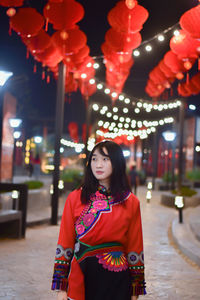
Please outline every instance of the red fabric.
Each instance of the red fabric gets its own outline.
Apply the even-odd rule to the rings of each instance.
[[[93,246],[114,241],[120,243],[124,248],[126,254],[132,252],[141,253],[143,250],[142,225],[141,221],[140,206],[139,200],[131,192],[122,204],[116,204],[114,205],[110,204],[111,207],[109,212],[102,212],[97,220],[89,230],[83,235],[79,237],[79,240],[84,243]],[[76,236],[74,224],[78,219],[82,212],[87,206],[82,204],[80,199],[81,193],[80,189],[70,193],[66,201],[60,227],[60,232],[58,240],[58,244],[65,248],[69,248],[74,249],[74,245]],[[82,272],[74,256],[71,263],[71,267],[68,279],[68,297],[78,300],[85,300],[84,293],[84,281]],[[141,262],[138,262],[138,266],[140,266]],[[64,256],[61,260],[65,260]]]

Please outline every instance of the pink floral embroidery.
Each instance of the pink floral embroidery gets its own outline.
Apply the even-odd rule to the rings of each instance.
[[[83,221],[84,225],[88,227],[89,226],[91,225],[94,220],[95,217],[94,216],[92,213],[90,213],[86,214],[83,218]]]
[[[98,211],[94,208],[91,208],[90,212],[93,214],[96,214],[97,212]]]
[[[84,232],[85,228],[82,224],[80,224],[76,226],[76,230],[78,234],[82,234]]]
[[[98,210],[105,209],[107,206],[107,201],[103,200],[98,200],[93,202],[93,207]]]

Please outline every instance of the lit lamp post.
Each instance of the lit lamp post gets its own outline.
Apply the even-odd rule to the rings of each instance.
[[[162,134],[166,142],[168,142],[168,153],[167,170],[167,186],[169,189],[169,170],[170,172],[169,167],[170,169],[169,159],[170,143],[172,144],[174,141],[176,137],[176,132],[170,131],[169,130],[162,133]],[[174,188],[174,159],[175,159],[174,155],[174,151],[173,151],[172,160],[172,186],[170,187]],[[174,147],[172,147],[173,149],[174,150]]]
[[[14,74],[11,72],[0,70],[0,87],[4,86],[4,85],[9,78]]]
[[[182,210],[184,206],[184,200],[182,196],[176,196],[175,199],[175,205],[178,209],[179,213],[179,223],[183,223],[183,217]]]
[[[21,134],[21,130],[20,132],[18,129],[20,126],[22,122],[22,120],[17,118],[11,118],[9,119],[9,123],[11,127],[12,129],[13,127],[14,133],[13,131],[14,142],[13,155],[12,172],[12,177],[14,176],[15,170],[15,163],[16,147],[16,140],[20,138]]]

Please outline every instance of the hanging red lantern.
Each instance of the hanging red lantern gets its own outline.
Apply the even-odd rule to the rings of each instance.
[[[200,41],[198,41],[192,38],[186,31],[182,30],[180,30],[178,36],[173,36],[170,41],[170,47],[173,52],[177,55],[179,59],[195,58],[195,60],[198,56],[198,47],[200,47]]]
[[[70,136],[75,143],[79,142],[78,141],[78,124],[75,122],[70,122],[68,126],[68,128]]]
[[[0,5],[6,7],[19,7],[23,5],[24,0],[0,0]]]
[[[159,67],[160,66],[157,66],[149,73],[149,77],[155,84],[159,84],[164,83],[167,79],[166,77]]]
[[[184,67],[183,63],[174,52],[170,50],[170,51],[167,52],[164,56],[164,63],[170,68],[172,72],[176,73],[180,72],[184,72],[187,70]]]
[[[167,78],[171,78],[175,77],[175,73],[173,72],[172,71],[165,63],[163,58],[158,65],[160,69]]]
[[[105,41],[113,50],[117,52],[130,51],[137,48],[141,44],[142,38],[140,33],[138,32],[134,34],[130,34],[117,32],[117,31],[112,28],[111,28],[106,32],[105,37]]]
[[[69,93],[77,91],[78,87],[78,83],[74,78],[72,73],[68,73],[66,77],[65,86],[65,91]]]
[[[63,60],[63,56],[61,55],[59,50],[51,43],[51,45],[42,52],[40,53],[36,53],[35,58],[37,60],[50,67],[56,67],[59,62]]]
[[[194,90],[196,87],[196,92],[197,90],[199,94],[200,92],[200,72],[199,72],[193,76],[190,81],[191,81],[191,84],[195,86]]]
[[[59,50],[63,56],[76,53],[78,50],[85,46],[86,42],[87,42],[87,38],[83,31],[80,30],[76,28],[77,29],[71,29],[67,31],[66,32],[67,39],[63,39],[63,35],[65,31],[59,31],[55,32],[52,36],[52,40],[56,47],[58,47]]]
[[[140,31],[143,27],[143,25],[147,19],[149,15],[148,11],[142,6],[138,5],[137,5],[132,9],[130,10],[126,5],[124,1],[119,1],[114,8],[109,11],[108,16],[108,21],[111,27],[113,27],[116,31],[128,33],[134,33]]]
[[[22,38],[22,39],[25,44],[33,54],[42,52],[51,45],[51,39],[49,35],[43,30],[45,29],[41,29],[38,34],[32,37],[28,38]]]
[[[132,52],[126,52],[122,54],[123,53],[118,53],[111,48],[108,44],[104,42],[101,46],[101,49],[105,57],[105,59],[109,59],[107,60],[114,62],[116,64],[124,63],[132,59]]]
[[[80,21],[83,17],[84,15],[84,11],[83,6],[79,3],[73,0],[64,0],[61,2],[54,3],[56,1],[47,3],[47,4],[44,9],[44,15],[45,17],[48,21],[49,22],[53,24],[54,29],[59,30],[66,29],[70,29],[74,27],[76,23]]]
[[[10,19],[10,25],[13,30],[23,37],[28,37],[32,36],[37,35],[44,25],[44,20],[43,16],[36,11],[36,9],[32,8],[20,8],[16,14],[12,17]]]
[[[188,91],[185,87],[185,83],[182,83],[178,85],[178,90],[177,88],[178,92],[178,93],[180,96],[187,97],[191,96],[191,92]]]
[[[196,5],[198,6],[192,8],[184,13],[181,17],[180,20],[180,24],[182,28],[183,29],[195,39],[199,39],[200,37],[200,5]]]

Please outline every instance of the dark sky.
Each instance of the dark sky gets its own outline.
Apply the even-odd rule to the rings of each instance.
[[[25,82],[30,91],[31,103],[33,107],[32,114],[38,116],[38,122],[48,119],[53,119],[55,114],[56,90],[56,84],[53,79],[48,86],[41,78],[41,68],[38,63],[38,71],[35,75],[33,72],[33,64],[34,62],[32,58],[26,59],[26,47],[22,43],[20,38],[14,31],[10,37],[8,31],[8,18],[6,15],[6,9],[0,6],[0,66],[13,71],[15,76],[21,84],[23,90],[23,82]],[[87,36],[87,44],[90,48],[90,56],[100,56],[97,59],[100,64],[100,68],[96,73],[96,78],[104,82],[104,77],[105,73],[102,58],[101,45],[104,41],[105,32],[110,28],[107,18],[108,13],[118,1],[110,0],[103,0],[99,1],[91,0],[80,0],[79,2],[83,5],[85,12],[84,18],[78,24]],[[152,38],[157,34],[162,32],[177,23],[184,12],[198,4],[198,0],[141,0],[137,2],[149,11],[149,17],[140,32],[142,36],[143,42]],[[169,31],[166,36],[166,40],[162,44],[154,40],[152,41],[153,51],[148,54],[144,51],[144,47],[140,46],[141,56],[136,59],[123,91],[129,96],[142,97],[148,98],[144,90],[149,73],[159,62],[169,49],[169,42],[173,32]],[[65,103],[65,125],[72,121],[77,121],[84,122],[85,118],[84,108],[85,109],[84,102],[79,92],[71,94],[70,101]],[[25,2],[40,10],[47,1],[40,1],[30,0]],[[190,97],[187,103],[197,103],[197,97]],[[105,96],[98,93],[93,97],[98,99]]]

